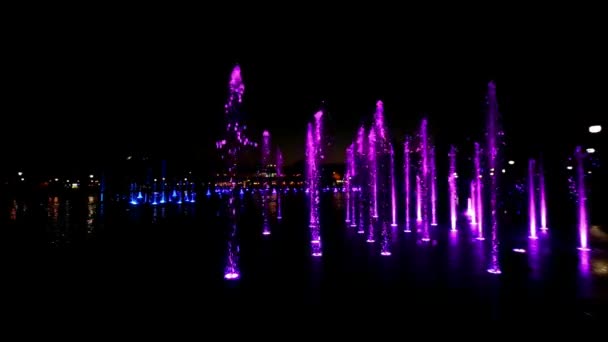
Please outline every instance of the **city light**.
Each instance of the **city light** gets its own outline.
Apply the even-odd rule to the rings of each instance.
[[[571,166],[567,166],[568,171],[569,170],[572,170],[574,168]]]
[[[597,133],[601,132],[602,128],[601,125],[593,125],[589,127],[589,132],[592,133]]]
[[[590,153],[594,153],[597,151],[593,148],[588,148],[587,147],[586,152],[592,154]]]
[[[513,160],[509,160],[508,163],[510,165],[514,165],[515,162]]]
[[[22,176],[23,175],[23,171],[22,173],[21,171],[17,173],[19,175],[17,176]]]
[[[92,175],[91,173],[89,176],[90,179],[93,179],[94,177],[93,173]]]

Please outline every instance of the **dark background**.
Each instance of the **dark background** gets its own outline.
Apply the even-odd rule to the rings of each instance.
[[[70,12],[54,8],[51,13],[24,11],[9,28],[3,66],[4,100],[2,126],[3,164],[13,168],[26,167],[55,174],[65,170],[98,166],[136,152],[148,153],[160,158],[188,160],[195,164],[208,164],[221,126],[230,70],[237,63],[241,63],[245,85],[244,107],[253,137],[261,136],[261,129],[269,129],[275,142],[283,149],[287,165],[303,158],[306,124],[323,101],[328,111],[328,127],[334,147],[329,153],[329,162],[340,162],[357,126],[371,117],[377,99],[385,102],[386,120],[396,141],[403,141],[404,134],[414,130],[422,116],[428,116],[437,143],[465,145],[482,138],[484,123],[483,104],[488,81],[496,80],[500,106],[510,148],[523,158],[551,149],[562,158],[571,153],[574,144],[585,143],[588,125],[603,122],[606,67],[601,37],[602,23],[589,13],[553,9],[478,8],[474,15],[461,8],[459,12],[431,11],[415,8],[332,8],[310,6],[289,8],[261,7],[169,12],[151,8]]]

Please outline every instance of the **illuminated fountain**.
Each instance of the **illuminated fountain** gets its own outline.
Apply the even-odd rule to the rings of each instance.
[[[579,241],[579,250],[584,251],[590,251],[588,240],[589,233],[588,216],[586,201],[587,201],[585,184],[584,163],[585,156],[581,146],[577,146],[575,150],[576,168],[576,196],[578,207],[578,219]]]
[[[543,165],[542,160],[539,166],[539,183],[540,195],[539,193],[540,199],[540,218],[541,224],[540,228],[543,232],[548,230],[547,223],[547,210],[546,201],[545,184],[544,169]]]
[[[262,234],[265,235],[270,235],[271,233],[269,221],[268,216],[267,197],[267,190],[262,190],[261,197],[261,201],[262,201],[261,205],[262,217],[263,220],[262,225]]]
[[[529,239],[537,239],[536,213],[535,206],[536,208],[535,193],[534,179],[535,167],[535,163],[534,159],[529,159],[528,170],[528,188],[529,226]]]
[[[346,168],[348,169],[348,191],[347,193],[348,197],[347,204],[350,208],[350,212],[351,222],[350,227],[357,227],[356,218],[356,190],[356,178],[357,174],[355,158],[356,158],[355,150],[356,148],[356,142],[353,142],[350,147],[348,158],[349,158]]]
[[[357,133],[357,137],[356,141],[357,149],[355,157],[355,163],[358,168],[356,174],[356,183],[359,189],[358,196],[357,196],[359,207],[358,214],[359,212],[358,234],[365,234],[366,214],[370,211],[365,209],[369,204],[369,188],[368,184],[369,174],[365,144],[366,140],[366,136],[364,127],[360,127]]]
[[[368,225],[367,242],[371,243],[375,242],[374,233],[374,225],[377,220],[378,216],[377,201],[378,196],[377,179],[376,138],[375,130],[371,128],[368,137],[368,163],[369,167],[370,187],[371,197],[370,216]]]
[[[383,221],[382,230],[381,255],[384,256],[389,256],[391,255],[390,248],[390,229],[388,229],[388,225],[385,221],[384,223]]]
[[[476,179],[474,178],[470,183],[470,190],[469,207],[470,208],[469,213],[470,218],[471,222],[471,225],[476,225],[477,223],[477,209],[476,200],[477,198],[475,189],[476,185]]]
[[[416,206],[417,204],[416,211],[416,219],[417,223],[421,223],[422,221],[422,193],[421,186],[420,175],[416,175]]]
[[[377,172],[376,139],[375,129],[370,129],[368,136],[368,160],[370,180],[370,188],[372,205],[371,206],[371,214],[372,218],[378,218],[378,195]]]
[[[430,162],[430,172],[431,194],[431,209],[432,219],[431,226],[437,226],[436,205],[437,200],[436,199],[436,168],[435,153],[435,149],[432,145],[429,152]]]
[[[450,207],[451,229],[452,231],[456,231],[457,213],[457,187],[456,180],[457,176],[456,169],[456,150],[455,146],[451,146],[449,154],[449,173],[448,178],[450,198]]]
[[[482,180],[481,157],[481,149],[479,143],[474,143],[475,149],[474,163],[475,173],[475,204],[478,234],[477,240],[484,240],[483,229],[483,222],[482,189]]]
[[[395,171],[394,154],[394,150],[392,144],[390,146],[390,171],[391,193],[391,209],[392,221],[391,226],[396,228],[397,224],[397,211],[396,206],[397,208],[396,189]]]
[[[496,94],[496,85],[491,81],[488,85],[487,108],[487,153],[488,163],[490,170],[490,216],[491,238],[491,247],[490,264],[487,272],[494,274],[500,274],[501,272],[499,261],[499,253],[498,249],[499,245],[498,231],[499,225],[499,212],[501,212],[501,207],[498,201],[500,195],[501,185],[498,178],[503,174],[498,171],[503,169],[502,161],[501,148],[503,144],[504,133],[501,129]]]
[[[256,148],[257,144],[247,138],[245,134],[246,126],[240,122],[240,108],[245,87],[241,77],[241,69],[237,64],[232,71],[229,84],[229,96],[225,108],[225,115],[226,125],[225,138],[217,142],[216,146],[222,155],[228,187],[227,211],[229,226],[229,237],[227,243],[227,257],[224,276],[225,279],[230,280],[238,279],[240,276],[239,263],[238,218],[238,209],[239,191],[243,189],[237,189],[238,180],[238,168],[241,159],[243,147],[251,146]],[[177,197],[175,189],[172,197]]]
[[[429,220],[429,184],[430,177],[429,162],[429,145],[427,128],[428,124],[427,119],[423,119],[421,123],[419,135],[420,140],[419,144],[419,148],[421,156],[421,167],[419,167],[419,181],[420,187],[419,192],[421,195],[421,205],[422,215],[421,219],[422,229],[422,241],[430,241]]]
[[[410,219],[410,190],[411,192],[410,185],[410,172],[411,168],[410,153],[410,137],[406,136],[404,144],[404,175],[405,197],[405,227],[404,232],[411,232]]]
[[[350,224],[351,220],[351,204],[350,206],[351,198],[351,174],[352,154],[352,150],[353,146],[349,144],[349,146],[346,150],[346,160],[344,180],[345,192],[346,199],[345,201],[346,211],[346,215],[345,222]]]
[[[322,157],[322,120],[323,112],[320,111],[315,114],[315,122],[313,126],[312,122],[308,124],[306,148],[306,159],[307,157],[306,169],[310,203],[310,219],[311,243],[312,255],[317,257],[322,255],[322,251],[320,229],[319,211],[321,187],[320,178],[320,164]]]
[[[283,156],[281,151],[278,147],[276,153],[276,170],[277,184],[282,184],[281,182],[283,179]],[[281,204],[282,191],[278,191],[277,194],[277,219],[280,220],[282,219],[282,202]]]

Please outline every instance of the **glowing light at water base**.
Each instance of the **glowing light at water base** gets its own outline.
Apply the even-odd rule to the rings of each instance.
[[[579,250],[588,251],[590,250],[588,242],[589,231],[587,206],[586,204],[587,198],[585,184],[584,162],[585,156],[581,146],[577,146],[575,150],[575,156],[577,164],[576,167],[576,190],[578,209],[578,211]]]

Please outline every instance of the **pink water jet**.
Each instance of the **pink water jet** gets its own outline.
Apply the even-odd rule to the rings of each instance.
[[[451,228],[452,231],[456,231],[457,215],[457,188],[456,179],[457,175],[456,170],[456,149],[453,145],[450,147],[449,158],[449,174],[448,178],[450,197],[450,206]]]
[[[475,169],[475,193],[476,197],[475,200],[476,214],[478,229],[478,240],[484,240],[483,223],[482,189],[482,180],[481,157],[481,151],[480,144],[476,142],[474,145],[475,147],[474,165]]]
[[[546,201],[545,184],[544,169],[543,165],[542,160],[539,166],[539,174],[540,208],[540,218],[541,224],[540,228],[543,232],[548,230],[547,223],[547,208]]]
[[[391,206],[392,222],[391,226],[396,227],[397,225],[397,208],[396,189],[395,174],[394,151],[392,144],[390,144],[390,170],[391,192]]]
[[[435,146],[431,146],[429,151],[430,163],[430,172],[431,194],[431,213],[432,219],[431,226],[438,226],[437,220],[436,203],[437,203],[436,194],[436,173],[435,150]]]
[[[534,179],[535,175],[535,159],[529,159],[528,172],[528,201],[529,211],[528,209],[529,217],[529,239],[537,239],[537,233],[536,213],[535,206],[536,208]]]
[[[585,183],[584,179],[585,175],[584,170],[584,159],[585,155],[581,146],[577,146],[575,150],[575,156],[577,164],[576,167],[576,190],[578,209],[579,250],[584,251],[590,251],[588,240],[589,233],[588,216],[586,201],[587,201]]]
[[[405,197],[405,228],[404,232],[411,232],[410,213],[410,197],[411,199],[410,190],[411,192],[410,183],[410,171],[411,167],[410,156],[410,137],[406,135],[404,146],[404,175]]]

